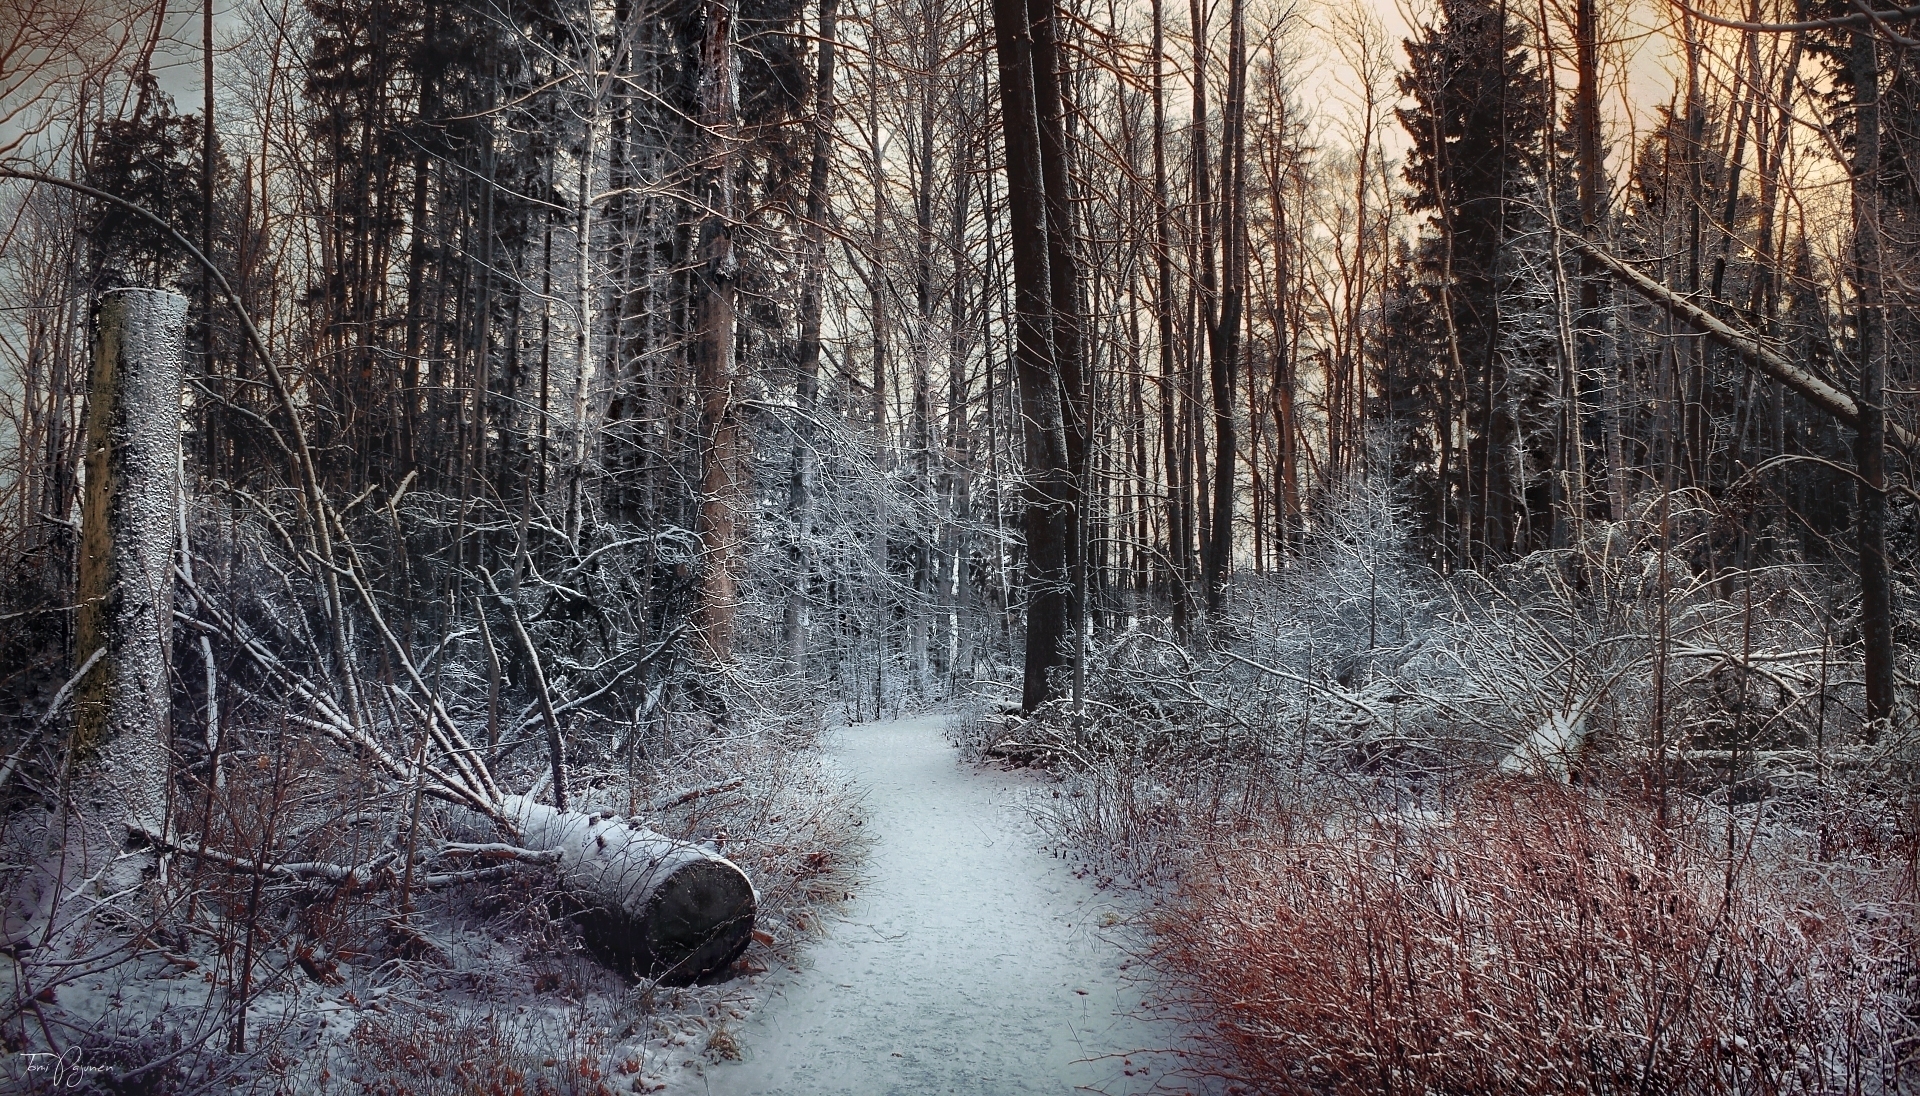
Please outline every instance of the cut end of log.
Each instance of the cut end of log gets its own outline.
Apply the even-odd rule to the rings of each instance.
[[[562,894],[575,911],[587,944],[611,967],[632,977],[654,978],[669,985],[687,985],[729,966],[751,943],[757,900],[750,880],[738,866],[709,849],[605,816],[556,809],[516,795],[503,800],[501,813],[530,849],[557,851],[556,868]]]
[[[654,978],[667,985],[687,985],[728,967],[745,952],[752,939],[756,911],[754,891],[744,874],[728,860],[716,858],[686,861],[659,884],[639,917],[603,907],[582,912],[581,925],[588,943],[611,965],[632,976]]]

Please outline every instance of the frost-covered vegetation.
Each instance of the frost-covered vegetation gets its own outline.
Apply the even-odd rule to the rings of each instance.
[[[1820,567],[1790,562],[1710,570],[1708,546],[1742,518],[1693,492],[1642,497],[1627,522],[1592,524],[1570,550],[1534,553],[1496,571],[1441,574],[1412,558],[1390,485],[1353,480],[1306,538],[1299,564],[1241,594],[1240,611],[1189,643],[1143,625],[1098,648],[1083,706],[1064,700],[1026,719],[975,709],[955,730],[979,754],[1050,767],[1063,781],[1050,815],[1061,836],[1109,876],[1145,882],[1156,899],[1157,967],[1215,1034],[1227,1074],[1261,1092],[1891,1092],[1915,1083],[1920,993],[1912,861],[1920,744],[1910,722],[1875,736],[1864,725],[1844,588]]]
[[[768,968],[785,965],[852,884],[861,818],[848,789],[822,769],[813,747],[824,714],[805,696],[728,689],[725,716],[663,710],[670,690],[719,690],[641,639],[629,589],[632,530],[601,529],[515,602],[544,664],[541,676],[499,636],[510,627],[497,607],[443,633],[409,666],[398,662],[416,643],[351,644],[362,707],[347,717],[322,586],[293,562],[294,544],[259,513],[203,507],[191,530],[196,579],[184,580],[174,608],[187,636],[212,635],[217,664],[181,658],[174,720],[206,735],[181,735],[172,830],[131,851],[120,840],[115,773],[78,783],[62,809],[15,809],[5,827],[7,1029],[17,1034],[12,1081],[48,1085],[25,1054],[56,1047],[75,1091],[186,1092],[218,1087],[295,1092],[591,1092],[659,1089],[689,1064],[733,1054],[731,1028],[753,1006]],[[607,827],[640,827],[677,847],[715,851],[747,870],[757,892],[753,942],[735,964],[691,986],[684,971],[623,968],[594,934],[597,892],[572,876],[557,843],[504,844],[497,811],[452,764],[420,764],[436,735],[471,746],[470,770],[497,784],[554,799],[543,704],[564,724],[570,816]],[[432,610],[369,591],[353,626],[372,632],[427,624]],[[10,775],[53,803],[59,751],[43,744]],[[401,500],[353,533],[430,524],[441,500]]]
[[[787,960],[855,873],[860,821],[816,751],[824,727],[966,699],[955,730],[977,754],[1057,772],[1060,837],[1158,896],[1164,974],[1217,1033],[1238,1084],[1277,1091],[1698,1090],[1889,1091],[1915,1081],[1916,764],[1920,459],[1920,8],[1775,0],[1373,3],[838,0],[0,0],[0,1014],[0,1071],[63,1054],[61,1083],[124,1090],[378,1090],[650,1088],[732,1050],[757,968]]]

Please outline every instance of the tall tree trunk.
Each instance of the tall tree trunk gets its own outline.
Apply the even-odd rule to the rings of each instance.
[[[1188,612],[1187,551],[1191,541],[1184,505],[1184,490],[1180,478],[1182,462],[1176,417],[1181,391],[1176,363],[1176,336],[1173,303],[1173,262],[1170,221],[1172,213],[1166,162],[1166,127],[1164,81],[1165,56],[1163,0],[1153,0],[1153,71],[1152,84],[1153,122],[1152,149],[1155,201],[1155,305],[1159,362],[1158,384],[1161,440],[1166,496],[1168,592],[1174,629],[1179,634],[1186,634]]]
[[[916,323],[913,342],[913,372],[908,438],[913,490],[930,513],[937,510],[933,484],[933,416],[931,376],[935,314],[933,200],[935,117],[934,85],[931,79],[919,80],[920,112],[915,179],[915,289]],[[909,608],[909,659],[918,687],[928,678],[932,596],[934,584],[934,542],[923,534],[911,546],[911,565],[914,599]],[[923,67],[930,72],[937,64],[934,27],[930,8],[922,32]]]
[[[826,205],[836,101],[833,92],[837,24],[837,0],[821,0],[818,31],[819,51],[814,93],[813,140],[803,227],[804,241],[800,331],[795,394],[797,412],[793,426],[795,439],[787,511],[794,530],[793,586],[786,599],[783,627],[787,657],[794,673],[806,673],[808,653],[808,599],[812,580],[811,525],[812,494],[818,469],[812,428],[817,407],[824,302]]]
[[[700,96],[701,121],[707,136],[704,188],[707,211],[700,224],[695,379],[699,394],[702,471],[698,526],[704,559],[696,621],[705,658],[717,664],[731,661],[741,552],[740,512],[745,500],[747,456],[736,392],[735,334],[738,261],[733,238],[735,218],[732,155],[736,84],[733,68],[733,11],[729,0],[705,0]]]
[[[1190,145],[1190,181],[1196,225],[1190,248],[1190,278],[1197,280],[1198,293],[1189,306],[1190,336],[1187,347],[1188,397],[1184,409],[1187,415],[1187,482],[1195,510],[1197,565],[1204,598],[1211,567],[1213,536],[1211,485],[1206,449],[1206,432],[1202,422],[1205,395],[1201,365],[1217,334],[1218,285],[1214,251],[1217,226],[1211,163],[1208,84],[1210,32],[1207,16],[1212,6],[1200,0],[1189,0],[1192,78]]]
[[[947,246],[953,272],[949,292],[948,393],[946,436],[946,491],[945,556],[947,571],[947,646],[946,671],[950,681],[959,673],[968,639],[961,625],[961,613],[970,585],[968,539],[971,520],[974,447],[970,429],[971,385],[968,373],[971,345],[969,329],[970,275],[967,233],[971,210],[972,190],[971,166],[976,152],[977,131],[967,124],[952,149],[952,166],[955,190]]]
[[[203,92],[200,250],[207,257],[213,256],[215,189],[217,166],[214,118],[215,99],[214,82],[214,18],[211,0],[202,0],[202,70]],[[216,362],[216,337],[213,313],[214,288],[212,276],[201,271],[200,322],[202,329],[203,372],[210,386],[215,384]],[[210,470],[220,467],[217,449],[226,442],[224,416],[216,407],[208,407],[202,426],[204,467]]]
[[[1872,738],[1894,711],[1895,679],[1891,577],[1886,545],[1885,392],[1889,346],[1884,333],[1880,195],[1881,119],[1877,42],[1874,27],[1856,27],[1851,33],[1850,65],[1855,97],[1855,139],[1852,189],[1856,295],[1856,355],[1859,365],[1857,459],[1859,470],[1857,525],[1868,734]]]
[[[1221,198],[1225,201],[1219,225],[1222,243],[1222,281],[1220,306],[1211,341],[1211,379],[1216,447],[1211,541],[1202,559],[1208,611],[1215,614],[1221,609],[1232,556],[1238,437],[1236,419],[1236,377],[1241,349],[1245,283],[1245,239],[1244,129],[1246,61],[1244,0],[1234,0],[1231,8],[1228,85],[1224,119]]]
[[[1054,358],[1051,274],[1049,270],[1047,191],[1042,172],[1041,127],[1035,92],[1037,78],[1034,37],[1025,0],[994,0],[993,15],[1000,82],[1008,187],[1008,216],[1014,263],[1015,367],[1023,415],[1028,476],[1025,521],[1027,564],[1026,642],[1022,703],[1029,712],[1051,698],[1050,673],[1063,663],[1062,645],[1069,623],[1068,529],[1071,500],[1071,479],[1061,380]]]
[[[1067,464],[1061,499],[1066,521],[1065,557],[1069,573],[1070,629],[1076,637],[1074,664],[1077,683],[1083,668],[1088,612],[1086,601],[1088,507],[1092,426],[1091,390],[1087,368],[1087,342],[1080,305],[1081,288],[1074,228],[1072,180],[1065,94],[1065,54],[1059,43],[1060,23],[1056,0],[1027,0],[1034,43],[1033,81],[1039,124],[1042,180],[1046,189],[1045,210],[1055,382],[1060,388]]]
[[[1576,0],[1575,19],[1576,57],[1576,83],[1573,115],[1580,229],[1588,239],[1601,240],[1605,184],[1599,108],[1597,0]],[[1571,445],[1585,447],[1580,388],[1581,378],[1597,376],[1602,368],[1602,344],[1597,328],[1601,321],[1600,295],[1604,274],[1596,260],[1582,251],[1578,271],[1578,310],[1574,317],[1573,432]],[[1612,520],[1622,520],[1625,505],[1620,470],[1615,467],[1617,445],[1608,452],[1608,511]],[[1590,505],[1583,482],[1571,494],[1569,506],[1582,519]]]
[[[875,719],[880,718],[884,697],[886,649],[889,611],[887,596],[890,544],[887,493],[885,479],[887,460],[887,403],[889,343],[886,278],[881,261],[886,205],[882,145],[883,135],[879,123],[879,53],[874,29],[869,27],[867,126],[869,138],[869,179],[871,186],[871,217],[868,249],[870,309],[873,367],[871,415],[876,473],[874,522],[870,549],[874,579],[872,629],[874,708]]]
[[[101,300],[89,388],[75,658],[84,664],[102,649],[106,652],[79,684],[69,769],[100,756],[106,763],[106,779],[123,797],[128,829],[165,834],[168,804],[173,563],[180,499],[180,414],[187,300],[175,294],[155,289],[110,290]]]
[[[592,432],[590,405],[596,371],[593,335],[595,320],[595,283],[592,275],[593,187],[601,98],[596,75],[590,69],[581,76],[588,85],[588,109],[583,128],[583,140],[578,166],[578,203],[576,228],[577,298],[578,326],[575,343],[575,375],[571,403],[571,445],[568,488],[568,530],[577,537],[582,521],[584,479]],[[589,39],[582,47],[582,67],[597,66],[598,21],[592,17],[593,5],[587,4]]]

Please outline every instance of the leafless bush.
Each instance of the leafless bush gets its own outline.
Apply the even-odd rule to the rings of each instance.
[[[563,1052],[533,1050],[528,1023],[505,1023],[495,1010],[476,1015],[428,1010],[404,1014],[378,1013],[363,1020],[352,1030],[351,1043],[357,1053],[341,1079],[353,1091],[372,1096],[600,1096],[614,1092],[611,1082],[622,1077],[603,1066],[601,1041],[592,1029],[565,1039]],[[320,1083],[323,1091],[333,1079],[330,1073]]]
[[[1816,871],[1762,835],[1749,832],[1729,857],[1718,827],[1693,820],[1662,831],[1647,804],[1536,783],[1490,785],[1430,817],[1386,816],[1352,822],[1321,814],[1223,842],[1196,864],[1178,902],[1160,918],[1161,960],[1219,1036],[1245,1080],[1271,1093],[1882,1092],[1894,1087],[1897,1046],[1915,1034],[1893,983],[1915,928],[1909,915],[1862,916],[1861,899],[1886,894],[1885,867]]]
[[[1398,532],[1402,521],[1386,487],[1354,480],[1325,505],[1296,566],[1269,579],[1244,582],[1231,613],[1185,643],[1150,621],[1090,650],[1084,697],[1064,696],[1025,720],[980,719],[987,752],[1079,772],[1104,760],[1178,768],[1229,757],[1324,773],[1379,773],[1415,785],[1470,778],[1493,768],[1563,778],[1586,769],[1659,768],[1693,784],[1766,780],[1771,788],[1813,785],[1821,770],[1884,767],[1912,754],[1913,741],[1897,734],[1872,744],[1861,732],[1862,700],[1842,595],[1821,571],[1792,561],[1742,566],[1739,512],[1691,491],[1647,495],[1623,522],[1590,522],[1571,548],[1537,552],[1493,571],[1441,575],[1412,560]]]
[[[1102,874],[1164,884],[1176,894],[1159,921],[1158,969],[1197,1007],[1242,1081],[1273,1093],[1892,1091],[1914,1041],[1913,896],[1900,871],[1911,848],[1912,731],[1867,737],[1842,583],[1789,557],[1751,563],[1739,509],[1692,491],[1642,497],[1623,522],[1589,522],[1570,545],[1485,572],[1440,574],[1411,560],[1388,492],[1356,481],[1324,507],[1295,568],[1241,587],[1232,615],[1186,643],[1147,624],[1093,651],[1086,692],[1021,719],[976,712],[962,729],[992,754],[1051,767],[1062,777],[1047,818]]]

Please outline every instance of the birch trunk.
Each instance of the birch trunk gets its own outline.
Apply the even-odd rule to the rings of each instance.
[[[667,984],[686,984],[732,963],[750,943],[758,899],[753,887],[739,867],[709,849],[673,839],[618,818],[558,809],[522,796],[508,796],[501,802],[500,819],[515,829],[526,848],[556,851],[560,889],[581,908],[580,923],[587,942],[618,970],[633,977],[653,977]]]
[[[180,411],[186,299],[166,291],[134,288],[108,291],[101,300],[89,388],[75,658],[83,663],[102,649],[105,655],[79,685],[70,766],[99,757],[107,783],[123,796],[129,829],[164,832],[167,812],[170,689],[169,674],[173,582],[172,563],[179,503]]]

